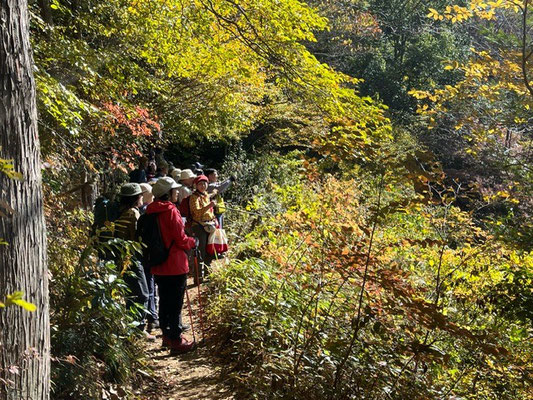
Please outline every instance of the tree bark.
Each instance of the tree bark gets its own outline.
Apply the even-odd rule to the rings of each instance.
[[[29,312],[17,306],[0,309],[0,399],[16,400],[34,400],[49,399],[50,347],[48,296],[48,280],[46,256],[46,235],[42,201],[41,172],[37,123],[35,84],[33,76],[33,63],[29,38],[27,0],[0,0],[0,158],[13,160],[14,168],[24,176],[21,180],[11,179],[0,172],[0,200],[7,202],[14,211],[12,215],[0,218],[0,236],[9,244],[0,246],[0,300],[4,300],[7,295],[17,291],[24,291],[24,298],[37,306],[37,312]]]

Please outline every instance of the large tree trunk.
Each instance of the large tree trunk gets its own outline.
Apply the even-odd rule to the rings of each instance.
[[[7,217],[0,217],[0,236],[9,244],[0,246],[0,300],[4,300],[7,295],[16,291],[24,291],[25,299],[37,305],[37,312],[29,312],[17,306],[0,309],[0,399],[25,399],[40,400],[49,398],[49,378],[50,372],[49,353],[50,349],[49,336],[48,282],[46,258],[46,242],[41,183],[41,168],[38,139],[35,85],[32,72],[33,64],[29,39],[27,0],[0,0],[0,158],[13,160],[15,170],[23,174],[22,180],[9,179],[5,174],[0,173],[0,200],[9,204],[15,213]]]

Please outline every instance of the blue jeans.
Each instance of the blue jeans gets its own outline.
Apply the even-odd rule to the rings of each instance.
[[[144,270],[140,262],[133,258],[131,264],[127,272],[124,276],[124,280],[130,292],[126,298],[126,307],[129,309],[133,309],[135,304],[142,309],[137,309],[135,318],[139,324],[139,329],[144,329],[145,323],[146,311],[149,299],[149,293]]]
[[[148,322],[152,323],[158,320],[158,315],[156,307],[156,303],[155,282],[154,277],[151,273],[150,267],[144,267],[144,272],[147,284],[148,292],[149,293],[148,297],[147,312],[148,310],[147,318]]]

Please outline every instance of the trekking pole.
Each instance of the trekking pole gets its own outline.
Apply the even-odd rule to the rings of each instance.
[[[199,317],[200,327],[202,334],[202,340],[206,341],[205,340],[205,336],[203,322],[203,307],[202,302],[199,275],[198,251],[197,249],[196,249],[194,254],[195,254],[194,258],[195,262],[196,277],[198,285],[197,284],[198,291],[199,313]]]
[[[192,309],[189,295],[187,287],[185,290],[187,301],[188,308],[190,321],[191,327],[191,331],[193,336],[193,340],[196,344],[196,338],[193,321],[193,316]]]

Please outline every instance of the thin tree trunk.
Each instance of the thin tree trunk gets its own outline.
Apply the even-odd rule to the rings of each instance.
[[[27,4],[26,0],[0,0],[0,158],[13,160],[14,168],[24,176],[21,180],[11,179],[0,172],[0,200],[5,201],[15,212],[7,217],[0,217],[0,236],[9,244],[0,246],[0,300],[16,291],[24,291],[24,298],[37,306],[37,312],[29,312],[17,306],[0,309],[0,399],[19,400],[40,400],[49,398],[50,359],[48,293],[48,282],[46,256],[46,236],[42,202],[41,171],[37,125],[35,83],[33,77],[33,61],[30,48]]]
[[[47,24],[52,25],[53,21],[50,4],[50,0],[38,0],[39,10],[40,8],[40,13],[42,18]]]

